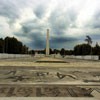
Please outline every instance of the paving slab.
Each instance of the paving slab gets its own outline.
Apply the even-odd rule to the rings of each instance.
[[[99,99],[100,89],[100,62],[98,61],[89,61],[83,60],[69,59],[53,58],[49,57],[39,58],[35,58],[31,57],[33,58],[29,58],[11,59],[4,59],[0,60],[0,95],[6,97],[20,97],[18,96],[27,97],[44,97],[46,98],[42,100],[48,99],[57,100],[63,99],[61,100],[97,100]],[[66,97],[68,98],[47,98],[45,97],[50,97],[48,96],[54,97],[58,96],[59,97]],[[39,99],[40,100],[40,98],[34,98],[38,100]],[[74,95],[74,98],[69,98],[69,97],[73,97]],[[5,100],[5,98],[2,99]]]
[[[24,66],[29,67],[27,66],[34,67],[32,66],[40,67],[38,66],[43,67],[54,67],[52,68],[57,67],[57,68],[60,67],[70,67],[77,68],[75,67],[83,68],[81,67],[86,68],[95,68],[93,67],[98,68],[100,68],[100,61],[89,61],[83,60],[69,59],[63,59],[59,58],[61,59],[53,58],[45,57],[41,59],[42,58],[35,58],[31,57],[33,58],[28,59],[30,58],[23,59],[25,58],[15,59],[6,59],[0,60],[0,66],[15,66],[13,67],[18,66],[16,67],[20,66]],[[64,63],[60,62],[62,63],[59,62],[58,64],[56,63],[51,63],[49,62],[47,63],[43,62],[45,63],[41,62],[43,63],[35,62],[39,60],[42,61],[40,60],[44,61],[48,61],[49,58],[49,61],[56,61],[54,62],[59,61],[64,61]],[[68,63],[65,63],[66,62]]]
[[[100,100],[100,99],[92,98],[79,98],[81,97],[76,98],[72,98],[68,97],[70,98],[63,97],[59,98],[53,97],[33,97],[35,98],[31,97],[26,98],[24,97],[16,97],[18,98],[14,97],[10,97],[12,98],[8,97],[9,98],[6,97],[7,98],[3,97],[1,98],[0,99],[1,100]]]

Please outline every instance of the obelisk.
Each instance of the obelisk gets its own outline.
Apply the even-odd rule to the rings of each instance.
[[[49,56],[49,29],[47,29],[47,33],[46,42],[46,56]]]

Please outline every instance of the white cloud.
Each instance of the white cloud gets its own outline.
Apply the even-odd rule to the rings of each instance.
[[[100,26],[100,13],[98,13],[100,10],[100,0],[38,0],[40,1],[34,0],[0,0],[0,36],[15,36],[17,37],[24,42],[25,42],[25,40],[31,43],[32,42],[30,38],[32,34],[43,35],[45,36],[46,32],[46,29],[49,28],[51,33],[50,34],[50,35],[58,37],[61,36],[72,37],[76,37],[81,38],[81,37],[86,35],[86,34],[90,35],[95,34],[95,35],[100,34],[100,31],[98,27]],[[26,34],[27,32],[27,36]]]

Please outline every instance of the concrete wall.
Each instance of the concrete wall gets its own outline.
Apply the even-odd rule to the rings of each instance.
[[[59,54],[52,54],[49,56],[56,58],[61,58],[63,57]]]
[[[65,56],[65,58],[69,58],[78,59],[91,60],[99,60],[99,56]]]
[[[45,57],[45,54],[35,54],[34,58],[35,57],[37,58],[40,57]]]
[[[11,58],[19,58],[26,57],[30,57],[30,55],[20,54],[0,54],[0,59],[4,59]]]

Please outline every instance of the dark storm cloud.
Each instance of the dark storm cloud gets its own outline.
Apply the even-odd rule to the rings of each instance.
[[[10,35],[14,35],[22,39],[22,38],[27,39],[27,40],[23,40],[22,42],[24,42],[33,48],[45,48],[46,33],[46,29],[49,28],[50,30],[50,35],[54,36],[56,37],[51,37],[50,42],[51,47],[55,48],[59,48],[64,46],[66,47],[70,45],[70,47],[75,45],[73,44],[76,43],[77,43],[77,38],[75,38],[73,37],[78,37],[78,38],[83,39],[83,35],[85,39],[85,33],[87,32],[88,35],[93,34],[93,32],[95,32],[94,36],[92,37],[97,39],[100,36],[95,34],[100,34],[100,31],[98,31],[100,27],[100,11],[97,6],[94,5],[97,2],[99,3],[98,0],[95,0],[93,3],[91,0],[91,6],[92,4],[94,9],[92,11],[88,11],[92,9],[90,5],[86,5],[90,3],[90,1],[88,0],[85,2],[83,0],[79,0],[69,2],[69,0],[63,0],[67,3],[66,4],[62,4],[65,2],[58,0],[49,0],[51,1],[43,0],[38,0],[40,1],[34,0],[0,0],[0,17],[2,16],[4,19],[4,21],[0,20],[0,24],[2,22],[1,26],[0,27],[4,32],[5,34],[5,29],[6,30],[12,34]],[[82,9],[80,3],[77,2],[83,1],[84,5],[83,3]],[[89,32],[86,31],[88,27],[89,31]],[[90,12],[91,16],[88,16],[90,14],[87,12]],[[89,9],[85,9],[88,7],[89,7]],[[29,43],[28,39],[29,40],[31,40]],[[0,32],[2,33],[1,29]],[[76,3],[74,4],[73,2],[74,2]],[[93,15],[91,14],[92,12],[93,14]],[[96,12],[95,10],[96,8]]]
[[[40,31],[41,33],[41,31],[44,26],[39,23],[38,20],[30,20],[32,21],[28,21],[21,24],[22,25],[22,29],[23,33],[30,33],[35,30],[38,31]]]
[[[42,35],[40,31],[36,32],[30,32],[30,31],[29,29],[30,34],[27,34],[23,33],[24,31],[26,30],[22,31],[22,33],[20,33],[19,32],[19,36],[17,32],[17,36],[23,37],[27,37],[27,38],[31,39],[31,43],[25,43],[28,45],[32,48],[35,49],[35,48],[40,49],[44,49],[46,45],[46,35]],[[58,48],[62,47],[62,49],[64,45],[64,47],[68,46],[68,43],[73,45],[77,40],[78,42],[78,39],[76,38],[68,37],[64,36],[66,37],[62,36],[57,36],[53,37],[50,37],[50,47],[53,48]],[[71,49],[71,46],[70,47]]]
[[[38,49],[44,49],[45,47],[46,38],[43,34],[42,36],[42,30],[44,29],[42,29],[44,26],[40,24],[38,20],[29,20],[31,21],[27,21],[21,24],[22,28],[21,29],[18,33],[13,33],[19,37],[26,38],[31,40],[31,43],[27,43],[27,41],[23,41],[32,48],[35,49],[35,48]]]
[[[77,41],[77,38],[67,37],[62,37],[58,36],[60,37],[51,37],[51,40],[49,40],[53,43],[58,43],[61,42],[59,43],[71,42]]]
[[[93,41],[94,40],[98,40],[96,41],[100,40],[100,33],[96,34],[94,34],[90,35]]]
[[[63,32],[70,27],[70,23],[72,25],[71,27],[75,26],[76,28],[75,22],[77,18],[77,13],[73,10],[71,9],[69,10],[68,11],[63,13],[60,11],[54,10],[51,14],[48,20],[49,22],[49,24],[51,28],[52,33],[57,35],[59,36],[53,37],[50,39],[50,46],[53,48],[57,48],[57,47],[59,48],[64,46],[65,47],[69,45],[67,44],[71,44],[73,47],[75,42],[76,43],[78,40],[77,38],[69,37],[67,37],[66,34],[64,38],[63,35],[67,33]],[[45,41],[46,43],[45,39],[46,40],[45,36],[43,36],[41,35],[41,31],[42,31],[44,27],[45,29],[45,25],[41,24],[43,25],[41,25],[38,19],[33,20],[27,21],[21,24],[22,26],[22,30],[21,30],[23,34],[23,38],[24,37],[30,38],[32,41],[29,45],[33,48],[44,49],[45,47]],[[37,13],[37,17],[40,18],[44,15],[45,10],[44,12],[44,10],[40,10],[41,14],[42,12],[44,14],[42,15],[39,16]],[[29,33],[26,35],[23,33]],[[38,12],[38,9],[37,10]],[[65,16],[62,16],[63,15]],[[71,49],[71,46],[70,47]]]
[[[94,28],[100,28],[100,12],[97,12],[94,17],[93,23],[92,24]]]
[[[77,38],[67,37],[60,37],[56,36],[58,37],[51,37],[50,42],[50,47],[53,48],[59,48],[57,49],[62,48],[68,48],[72,49],[72,45],[73,47],[78,40]],[[70,45],[69,46],[69,44],[70,44]]]
[[[30,22],[26,22],[22,24],[20,25],[22,25],[22,29],[23,33],[29,33],[35,28],[34,23]]]
[[[53,48],[59,48],[63,47],[61,48],[66,47],[68,46],[68,42],[69,43],[73,45],[76,41],[77,43],[77,39],[76,38],[72,38],[68,37],[70,38],[62,37],[52,37],[50,40],[50,47]],[[33,40],[30,45],[31,45],[31,47],[39,49],[44,49],[46,45],[46,37],[45,36],[37,35],[40,33],[36,33],[38,34],[31,35],[31,37]]]
[[[90,23],[87,23],[85,27],[90,27],[88,28],[95,29],[100,28],[100,12],[96,12],[93,17],[89,22]],[[97,34],[98,34],[98,33],[97,32]]]
[[[13,34],[15,34],[19,37],[26,38],[26,42],[24,39],[24,43],[28,45],[30,47],[34,49],[44,49],[46,44],[46,37],[44,35],[40,35],[42,34],[38,31],[39,32],[30,32],[30,34],[27,34],[23,33],[23,30],[21,34],[21,32],[15,33]],[[27,39],[30,39],[31,41],[31,43],[27,42]]]
[[[39,18],[42,18],[44,15],[46,11],[46,10],[45,6],[42,5],[38,5],[36,9],[34,11],[35,15]]]
[[[31,38],[32,41],[30,45],[31,45],[31,47],[39,49],[44,49],[45,47],[45,41],[46,43],[45,38],[42,34],[41,36],[40,33],[36,32],[38,33],[34,32],[36,33],[30,33],[32,34],[28,37]]]
[[[25,0],[27,1],[23,0],[0,0],[0,16],[8,18],[9,20],[8,24],[11,24],[15,22],[15,20],[20,18],[22,11],[21,10],[27,6],[28,6],[29,2],[27,2],[32,0],[27,0],[29,1]]]
[[[20,17],[19,16],[19,9],[17,5],[16,4],[15,0],[14,1],[10,0],[0,0],[0,16],[1,16],[11,19],[9,20],[13,22],[16,18]]]
[[[31,32],[32,28],[33,27],[28,26],[24,26],[24,24],[22,27],[23,33],[27,33]]]
[[[63,12],[56,9],[56,10],[53,11],[49,19],[50,26],[54,33],[55,34],[65,34],[65,32],[64,31],[68,29],[70,26],[70,24],[73,25],[75,24],[75,21],[77,17],[76,18],[77,15],[75,11],[71,9],[70,8],[67,12]]]
[[[31,38],[32,42],[30,44],[32,48],[43,49],[45,48],[46,42],[46,38],[43,36],[39,34],[41,33],[36,32],[38,33],[32,33],[29,38]]]
[[[67,28],[66,23],[67,22],[60,18],[62,16],[57,13],[58,12],[53,12],[50,17],[49,21],[51,29],[53,30],[54,34],[62,34],[62,31]]]

